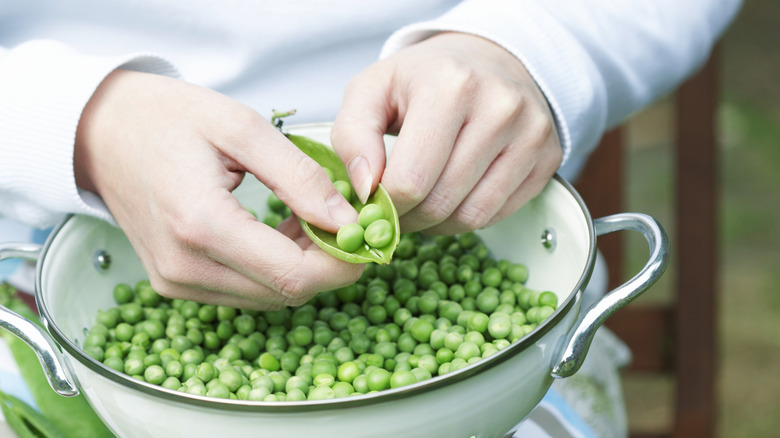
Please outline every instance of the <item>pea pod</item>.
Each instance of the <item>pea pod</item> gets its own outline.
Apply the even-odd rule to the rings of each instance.
[[[322,230],[300,219],[301,226],[310,239],[327,253],[339,259],[353,263],[365,263],[372,262],[380,264],[389,264],[400,239],[400,225],[397,211],[389,195],[380,183],[374,193],[369,196],[366,205],[372,204],[377,205],[384,211],[385,217],[393,225],[394,237],[387,245],[376,249],[365,244],[353,252],[347,252],[340,249],[336,241],[336,234]],[[315,140],[308,137],[290,134],[286,134],[288,139],[311,158],[324,167],[330,169],[335,180],[349,180],[347,170],[338,155],[329,147]],[[359,211],[363,206],[359,201],[355,201],[354,207]]]
[[[58,429],[45,417],[39,412],[31,407],[21,400],[11,395],[0,391],[0,408],[8,424],[20,438],[65,438],[65,435]]]
[[[67,438],[96,437],[113,437],[113,435],[92,409],[84,396],[80,395],[73,397],[62,397],[51,389],[35,352],[21,340],[6,330],[0,330],[0,333],[7,344],[16,362],[21,374],[42,414]],[[16,293],[8,284],[0,284],[0,304],[36,323],[40,324],[38,317],[22,300],[12,294]]]

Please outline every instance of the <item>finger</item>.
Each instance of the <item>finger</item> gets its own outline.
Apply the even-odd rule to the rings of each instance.
[[[162,258],[153,259],[148,250],[143,245],[135,245],[139,257],[142,261],[152,286],[157,292],[168,298],[193,300],[202,303],[260,310],[270,310],[284,306],[285,298],[266,287],[262,293],[242,294],[241,291],[256,290],[259,284],[229,268],[204,256],[198,251],[155,251],[166,255]]]
[[[340,226],[355,222],[357,218],[357,213],[347,200],[338,192],[321,166],[296,147],[280,132],[269,124],[263,123],[257,129],[253,138],[239,139],[234,143],[242,143],[234,148],[240,150],[232,156],[237,161],[275,193],[278,198],[300,217],[322,229],[335,233]]]
[[[209,236],[214,239],[211,244],[204,248],[208,257],[232,269],[255,282],[284,296],[288,303],[303,303],[317,292],[334,289],[352,283],[358,279],[362,271],[362,266],[348,263],[332,257],[313,245],[303,248],[288,237],[257,221],[248,213],[244,214],[243,207],[235,201],[236,212],[224,211],[215,213],[206,224],[209,228]],[[266,298],[263,288],[236,290],[237,294],[258,299]]]
[[[499,156],[491,165],[478,183],[474,186],[472,190],[446,219],[428,228],[426,233],[443,234],[456,234],[482,228],[488,224],[506,202],[508,198],[522,182],[528,174],[533,163],[529,162],[524,162],[507,173],[505,163],[510,162],[503,154]]]
[[[366,203],[368,197],[375,189],[380,180],[385,166],[386,154],[383,136],[387,131],[388,125],[397,115],[387,91],[390,89],[389,78],[376,68],[369,68],[363,75],[352,80],[346,89],[343,101],[331,130],[331,142],[334,149],[345,164],[352,184],[356,194],[361,203]]]
[[[467,123],[462,129],[439,178],[424,200],[400,217],[401,228],[406,232],[423,230],[434,226],[450,218],[481,179],[503,147],[507,144],[506,135],[500,135],[504,132],[497,128],[491,128],[491,120],[475,123]],[[512,188],[498,186],[500,191]]]
[[[382,178],[382,182],[390,195],[400,216],[412,209],[426,198],[444,170],[465,118],[459,107],[453,99],[444,98],[442,93],[431,93],[424,92],[416,94],[404,117],[402,126]]]
[[[487,227],[511,215],[534,197],[539,194],[559,166],[561,158],[560,148],[556,137],[552,136],[546,140],[543,148],[540,152],[532,154],[526,149],[517,146],[509,148],[496,159],[479,183],[446,221],[430,228],[425,232],[435,234],[456,234],[471,230]],[[495,188],[502,187],[501,191]]]

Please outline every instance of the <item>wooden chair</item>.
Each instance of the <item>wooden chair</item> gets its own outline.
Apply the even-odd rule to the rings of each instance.
[[[665,226],[672,242],[670,265],[675,272],[672,301],[667,304],[651,304],[633,303],[615,314],[607,322],[607,326],[629,345],[634,356],[627,373],[665,373],[674,377],[672,422],[664,431],[630,431],[632,438],[667,437],[711,437],[717,434],[717,397],[716,384],[717,358],[716,329],[718,253],[717,215],[718,211],[718,164],[716,118],[718,99],[718,58],[716,50],[702,70],[682,85],[673,96],[675,127],[674,163],[674,220]],[[594,218],[625,211],[625,181],[628,176],[624,170],[624,128],[619,128],[606,134],[576,185]],[[634,273],[624,273],[623,232],[599,238],[599,247],[607,259],[610,270],[610,284],[617,285]]]

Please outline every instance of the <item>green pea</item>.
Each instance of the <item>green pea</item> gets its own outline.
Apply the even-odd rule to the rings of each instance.
[[[226,386],[232,392],[236,391],[243,383],[243,379],[239,372],[233,368],[227,368],[220,371],[218,378],[220,382]]]
[[[125,322],[117,324],[115,331],[115,335],[118,340],[124,342],[129,342],[135,334],[135,328],[131,325]]]
[[[129,375],[139,375],[143,373],[144,369],[143,360],[135,357],[132,357],[127,359],[124,363],[124,372]]]
[[[446,334],[444,341],[445,348],[453,351],[457,349],[463,341],[464,336],[462,334],[454,332]]]
[[[527,282],[528,274],[528,268],[524,265],[515,263],[509,266],[506,271],[506,275],[508,279],[514,282],[523,283]]]
[[[498,290],[492,287],[486,287],[476,298],[476,305],[479,310],[486,313],[492,313],[500,303],[500,299]]]
[[[352,252],[361,247],[364,241],[364,230],[357,222],[352,224],[348,224],[339,228],[336,238],[337,244],[340,249],[346,252]]]
[[[243,354],[238,344],[229,343],[223,346],[221,350],[219,351],[218,356],[225,359],[230,362],[233,362],[242,358]],[[183,357],[186,352],[182,353]]]
[[[553,292],[549,291],[544,291],[539,294],[538,300],[539,306],[546,306],[550,307],[554,309],[558,307],[558,299],[557,295]]]
[[[282,201],[272,192],[267,195],[266,203],[270,210],[276,213],[284,213],[286,206],[283,201]]]
[[[367,376],[367,385],[369,390],[374,391],[380,391],[389,388],[392,374],[388,371],[382,368],[378,368],[371,371]]]
[[[256,324],[254,317],[245,314],[237,316],[233,319],[233,325],[236,332],[240,334],[245,335],[251,334],[255,330]]]
[[[341,180],[337,180],[332,183],[337,190],[347,201],[351,201],[353,198],[353,190],[351,184],[347,181]]]
[[[489,321],[489,317],[484,313],[479,312],[475,312],[469,320],[467,326],[468,329],[473,330],[479,332],[485,332],[487,329]]]
[[[411,334],[417,342],[428,342],[434,329],[433,324],[425,320],[422,319],[418,320],[412,325]]]
[[[417,382],[417,379],[414,374],[410,371],[397,371],[390,376],[389,385],[392,388],[396,388],[413,384]]]
[[[113,290],[113,297],[116,303],[121,304],[129,303],[134,299],[135,295],[133,290],[131,286],[124,283],[120,283],[115,286]]]
[[[355,379],[360,373],[358,366],[355,362],[351,361],[347,361],[340,365],[337,371],[337,376],[339,380],[346,382],[352,383]]]
[[[374,204],[365,204],[361,209],[358,216],[358,222],[363,228],[367,228],[370,224],[376,221],[381,219],[385,219],[385,215],[384,211],[381,206]]]
[[[228,386],[221,383],[217,383],[207,388],[206,396],[218,398],[223,398],[225,399],[230,398],[231,392]]]
[[[120,305],[119,308],[120,314],[123,321],[129,324],[135,324],[141,321],[144,316],[143,310],[140,304],[133,302],[129,302]]]
[[[254,388],[250,390],[248,396],[248,400],[253,401],[262,401],[272,393],[267,388],[263,387],[257,387],[259,388]]]
[[[124,362],[121,357],[111,356],[109,357],[105,357],[103,363],[108,367],[120,372],[124,372],[125,369]]]
[[[545,320],[554,313],[555,309],[552,307],[544,305],[546,306],[540,306],[537,316],[538,323],[540,323]]]
[[[376,248],[381,248],[386,246],[392,242],[394,235],[393,225],[387,219],[380,219],[370,223],[365,229],[364,234],[364,241],[370,246]]]
[[[334,390],[332,388],[325,386],[320,387],[315,387],[310,390],[307,399],[310,400],[319,400],[332,399],[336,397]]]
[[[177,390],[182,387],[181,382],[178,378],[173,376],[168,376],[161,384],[161,386],[167,389],[173,390]]]
[[[437,309],[439,302],[439,295],[432,291],[425,291],[420,297],[417,304],[420,312],[424,314],[433,314]]]
[[[103,311],[99,311],[96,318],[96,322],[108,328],[114,328],[121,320],[121,314],[118,308],[113,308]]]
[[[482,274],[482,281],[485,286],[497,287],[502,283],[503,277],[501,271],[496,267],[490,267],[492,268],[485,269]]]
[[[487,329],[490,335],[494,338],[499,339],[503,339],[507,337],[511,332],[512,322],[509,316],[498,314],[491,316],[488,322]]]
[[[147,367],[144,371],[144,377],[146,381],[150,383],[159,385],[164,381],[167,376],[163,368],[159,365],[154,365]]]
[[[281,367],[279,362],[273,355],[268,352],[265,352],[260,355],[257,362],[260,367],[269,371],[278,371]]]
[[[217,306],[207,304],[202,306],[198,310],[198,318],[203,322],[209,323],[213,321],[217,318]]]
[[[309,391],[309,382],[304,377],[298,376],[293,376],[285,382],[285,391],[289,394],[293,389],[297,389],[305,394]]]
[[[161,321],[155,320],[150,320],[148,319],[142,322],[141,328],[146,335],[152,340],[156,340],[163,337],[165,333],[165,329],[164,325]]]
[[[150,285],[146,284],[137,287],[136,291],[136,295],[139,301],[142,306],[150,307],[154,307],[158,305],[162,298]]]

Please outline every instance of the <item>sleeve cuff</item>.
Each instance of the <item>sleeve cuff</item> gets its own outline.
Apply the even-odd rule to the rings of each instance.
[[[73,168],[73,154],[76,131],[83,109],[102,80],[112,71],[119,68],[178,77],[178,72],[168,60],[152,54],[138,53],[114,57],[98,57],[81,54],[60,43],[38,39],[3,52],[0,62],[0,157],[1,212],[5,215],[34,226],[50,226],[67,213],[87,214],[113,222],[113,218],[100,198],[94,194],[77,188]]]

